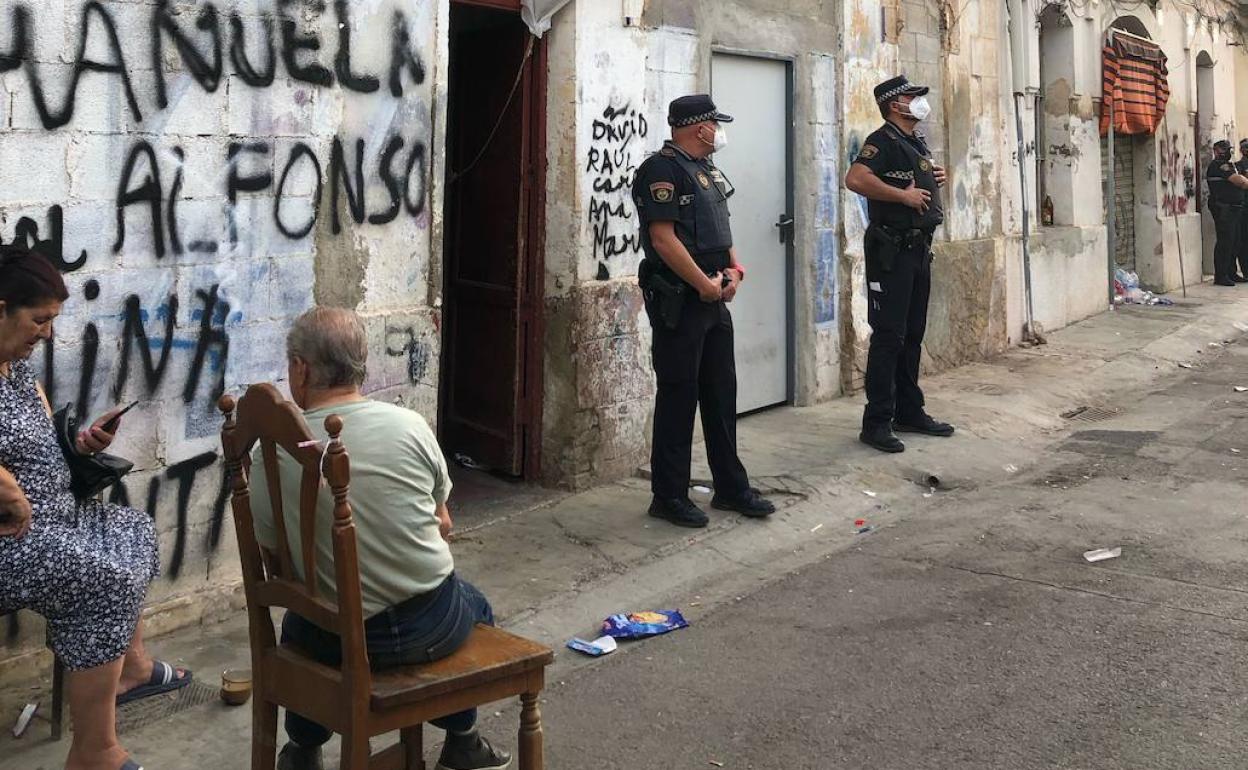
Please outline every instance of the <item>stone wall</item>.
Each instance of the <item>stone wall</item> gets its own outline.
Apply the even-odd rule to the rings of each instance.
[[[148,595],[157,630],[236,609],[239,574],[218,454],[216,398],[252,383],[285,379],[284,336],[291,319],[317,301],[354,307],[366,314],[370,338],[369,391],[436,416],[438,317],[430,298],[431,228],[438,224],[430,176],[437,157],[433,71],[440,65],[433,4],[383,0],[366,4],[223,0],[188,3],[61,0],[0,0],[0,240],[35,245],[63,269],[72,294],[57,325],[55,344],[36,354],[51,401],[90,419],[117,403],[140,402],[125,420],[114,451],[135,461],[135,471],[110,496],[151,512],[159,530],[164,573]],[[38,619],[24,612],[10,629],[0,657],[12,659],[42,646]]]

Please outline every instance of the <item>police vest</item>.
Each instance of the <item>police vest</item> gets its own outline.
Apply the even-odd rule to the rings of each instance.
[[[900,149],[906,158],[910,167],[909,178],[904,180],[905,184],[897,185],[904,189],[909,186],[909,181],[913,181],[917,187],[928,191],[931,195],[927,211],[923,213],[902,204],[887,204],[879,207],[880,219],[879,224],[901,229],[918,229],[930,232],[943,223],[943,205],[939,186],[936,181],[933,164],[930,158],[920,153],[913,143],[905,138],[890,124],[885,124],[884,131]]]
[[[733,244],[728,203],[733,191],[721,171],[713,167],[709,168],[677,151],[672,150],[670,154],[663,152],[665,157],[675,162],[687,174],[694,192],[690,195],[682,195],[678,201],[680,218],[675,224],[674,230],[677,237],[693,257],[730,250]]]
[[[1238,205],[1242,204],[1244,197],[1243,192],[1229,181],[1229,175],[1236,173],[1235,168],[1229,160],[1222,160],[1214,159],[1207,168],[1206,177],[1209,190],[1213,201],[1223,204]]]

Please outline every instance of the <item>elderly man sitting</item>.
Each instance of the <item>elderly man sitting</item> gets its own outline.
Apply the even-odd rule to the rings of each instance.
[[[286,340],[290,391],[314,432],[324,441],[322,423],[334,412],[344,419],[342,438],[351,455],[351,498],[357,537],[367,648],[373,669],[434,661],[449,655],[464,643],[476,622],[493,623],[492,607],[477,589],[455,576],[453,559],[446,540],[452,525],[447,503],[451,487],[445,459],[428,424],[419,414],[397,406],[367,399],[359,390],[365,378],[367,350],[364,327],[353,311],[319,307],[297,318]],[[511,765],[511,755],[496,749],[476,731],[476,710],[469,710],[433,722],[448,732],[437,770],[503,770]],[[277,770],[321,769],[321,746],[331,738],[329,729],[288,711],[285,726],[290,740],[279,754]],[[283,620],[282,641],[293,643],[327,665],[340,665],[340,638],[289,611]],[[320,590],[336,601],[332,543],[332,495],[318,496],[317,563]],[[251,495],[258,542],[273,549],[277,538],[262,463],[254,463]],[[293,459],[280,454],[279,474],[285,500],[299,500],[300,468]],[[298,538],[299,514],[296,504],[283,511],[288,537]],[[297,540],[290,544],[296,570],[303,572]]]

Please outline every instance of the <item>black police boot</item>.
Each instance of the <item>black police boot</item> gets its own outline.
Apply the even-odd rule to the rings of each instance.
[[[895,418],[892,429],[896,432],[903,432],[918,433],[931,436],[948,437],[954,435],[955,429],[951,424],[938,421],[923,412],[919,418],[903,420]]]
[[[1248,283],[1248,277],[1238,275],[1234,275],[1232,278],[1233,282],[1238,283]]]
[[[706,514],[702,511],[687,498],[662,498],[654,497],[648,511],[649,515],[653,517],[663,519],[679,526],[689,528],[702,528],[707,526],[709,520]]]
[[[1214,284],[1218,286],[1230,287],[1234,287],[1238,284],[1233,280],[1227,279],[1215,279]]]
[[[744,493],[733,496],[715,494],[710,505],[717,510],[733,511],[751,518],[766,518],[776,511],[774,504],[764,498],[759,490],[754,488],[749,488]]]
[[[324,770],[321,747],[306,748],[292,742],[287,742],[277,757],[276,766],[277,770]]]
[[[880,451],[888,453],[899,453],[905,451],[905,445],[893,432],[889,425],[864,427],[859,437],[861,442]]]

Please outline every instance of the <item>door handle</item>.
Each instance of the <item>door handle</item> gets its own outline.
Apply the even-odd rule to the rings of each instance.
[[[785,244],[792,240],[793,234],[794,218],[786,214],[781,214],[774,226],[779,229],[779,243]]]

